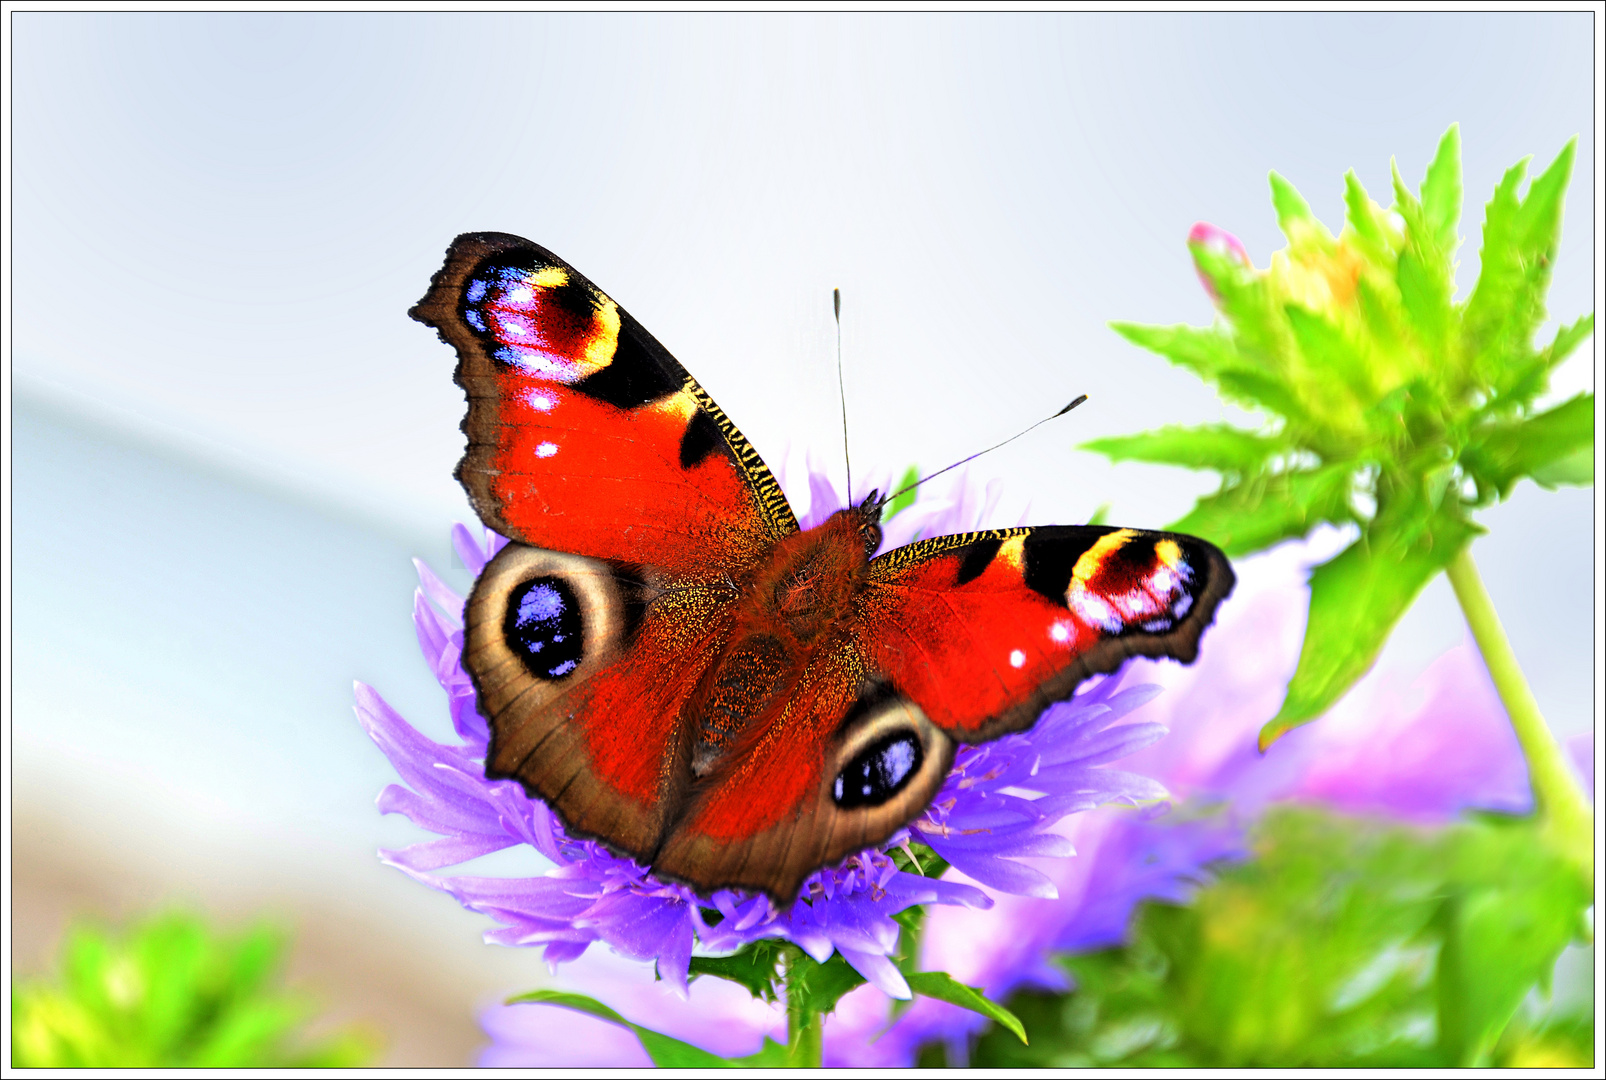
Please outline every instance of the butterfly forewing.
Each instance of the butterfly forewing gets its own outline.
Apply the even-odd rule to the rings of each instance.
[[[783,495],[757,454],[686,370],[623,309],[565,262],[529,241],[496,232],[459,236],[412,317],[436,328],[459,355],[457,378],[470,405],[463,426],[469,445],[457,473],[482,521],[504,535],[534,546],[632,563],[647,563],[690,580],[711,580],[753,561],[797,526]]]
[[[1079,683],[1094,674],[1111,672],[1132,655],[1193,661],[1200,636],[1235,580],[1221,551],[1198,539],[1177,534],[1095,526],[1048,526],[934,538],[886,553],[871,561],[862,602],[871,664],[925,709],[932,721],[960,741],[977,742],[1030,727],[1047,704],[1069,697]]]

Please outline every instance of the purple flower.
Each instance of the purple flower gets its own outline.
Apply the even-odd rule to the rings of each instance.
[[[1072,845],[1054,828],[1068,816],[1111,801],[1132,804],[1164,798],[1165,788],[1143,777],[1102,767],[1159,739],[1165,731],[1158,723],[1115,724],[1159,691],[1109,677],[1047,710],[1033,730],[960,751],[953,770],[926,813],[879,850],[864,851],[807,878],[797,901],[782,911],[763,895],[724,890],[704,899],[593,842],[569,837],[557,816],[513,781],[489,781],[482,773],[489,733],[460,660],[462,598],[416,561],[420,579],[414,614],[421,649],[447,696],[458,743],[440,744],[419,733],[371,688],[357,683],[356,710],[360,722],[397,769],[404,785],[389,785],[378,798],[380,811],[400,813],[440,838],[381,853],[382,860],[500,924],[484,935],[491,944],[539,946],[550,967],[575,961],[599,940],[621,957],[656,963],[656,971],[686,1003],[715,992],[687,986],[693,950],[724,954],[760,938],[786,938],[821,963],[837,952],[867,979],[874,1002],[911,995],[891,957],[900,931],[892,916],[916,904],[989,909],[995,901],[973,883],[902,873],[885,852],[915,839],[929,845],[962,876],[1001,892],[1051,899],[1057,890],[1051,877],[1019,860],[1072,855]],[[980,495],[959,479],[947,498],[925,497],[887,522],[885,544],[991,524],[999,496],[993,488]],[[437,874],[437,870],[523,844],[552,867],[542,876],[517,878]],[[452,540],[467,569],[476,574],[506,541],[488,532],[482,543],[458,525]],[[520,1021],[493,1008],[484,1021],[499,1040],[487,1061],[534,1063],[509,1049]],[[845,503],[828,479],[811,470],[808,527]],[[658,993],[652,1007],[630,1018],[672,1034],[683,1009]],[[516,1006],[519,1018],[551,1013],[546,1006]],[[753,1051],[769,1027],[745,1027]]]

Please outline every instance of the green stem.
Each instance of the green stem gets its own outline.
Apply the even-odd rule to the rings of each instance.
[[[790,1067],[803,1068],[821,1068],[823,1063],[823,1018],[821,1014],[807,1007],[805,1001],[806,995],[793,985],[795,972],[800,963],[808,963],[808,958],[799,950],[792,950],[787,959],[785,975],[787,991],[788,1037],[787,1049]]]
[[[1592,889],[1594,880],[1593,859],[1592,811],[1522,672],[1490,598],[1472,560],[1469,543],[1451,560],[1446,571],[1493,681],[1506,708],[1527,763],[1541,831],[1561,853],[1577,866]]]

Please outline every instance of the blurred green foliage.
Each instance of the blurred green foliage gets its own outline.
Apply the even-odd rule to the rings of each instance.
[[[301,1038],[301,1029],[316,1011],[307,999],[276,986],[284,937],[265,925],[233,938],[217,937],[198,916],[173,911],[150,919],[123,935],[89,924],[72,927],[64,938],[57,980],[18,980],[12,995],[12,1068],[231,1068],[357,1067],[371,1063],[378,1051],[378,1039],[371,1033],[353,1028],[317,1042]]]
[[[1308,1067],[1593,1066],[1593,1011],[1552,1016],[1525,1007],[1549,994],[1548,979],[1563,946],[1588,933],[1584,915],[1592,899],[1565,862],[1535,840],[1532,820],[1483,816],[1433,831],[1296,807],[1270,813],[1258,828],[1251,860],[1228,867],[1188,905],[1149,903],[1138,909],[1126,947],[1062,958],[1076,988],[1068,993],[1021,992],[1007,1003],[1028,1029],[1029,1045],[996,1028],[981,1036],[970,1059],[977,1067]],[[930,1046],[920,1063],[943,1064],[943,1048]]]
[[[1464,301],[1454,299],[1462,192],[1459,133],[1448,129],[1418,191],[1411,192],[1395,167],[1391,208],[1373,202],[1352,171],[1345,176],[1346,224],[1334,237],[1285,178],[1271,173],[1272,202],[1288,245],[1260,271],[1234,237],[1212,226],[1197,226],[1189,241],[1196,268],[1223,316],[1213,327],[1113,325],[1117,332],[1213,384],[1224,398],[1267,417],[1258,432],[1217,424],[1096,440],[1084,446],[1114,460],[1162,463],[1218,472],[1222,486],[1168,528],[1208,538],[1236,557],[1306,533],[1321,522],[1359,526],[1359,538],[1312,574],[1309,621],[1300,660],[1281,709],[1262,732],[1262,744],[1326,711],[1371,665],[1394,625],[1424,585],[1482,531],[1470,514],[1507,495],[1523,476],[1545,486],[1593,482],[1593,394],[1582,394],[1542,412],[1535,406],[1556,366],[1594,333],[1592,314],[1561,326],[1548,344],[1538,345],[1576,143],[1570,142],[1523,194],[1526,160],[1508,170],[1485,209],[1478,281]]]

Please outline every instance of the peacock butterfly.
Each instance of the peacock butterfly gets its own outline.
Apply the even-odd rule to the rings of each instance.
[[[1193,661],[1200,636],[1235,579],[1218,549],[1186,535],[1087,525],[1017,528],[928,538],[879,555],[881,503],[873,496],[802,532],[780,488],[752,446],[692,376],[622,308],[561,259],[531,242],[504,233],[460,235],[411,316],[435,328],[459,355],[455,378],[467,395],[467,450],[455,472],[484,524],[512,541],[484,568],[466,604],[463,658],[491,732],[486,777],[513,778],[556,810],[572,834],[591,837],[701,891],[745,887],[790,904],[808,873],[886,839],[923,812],[947,775],[957,747],[1029,728],[1046,706],[1134,655]]]

